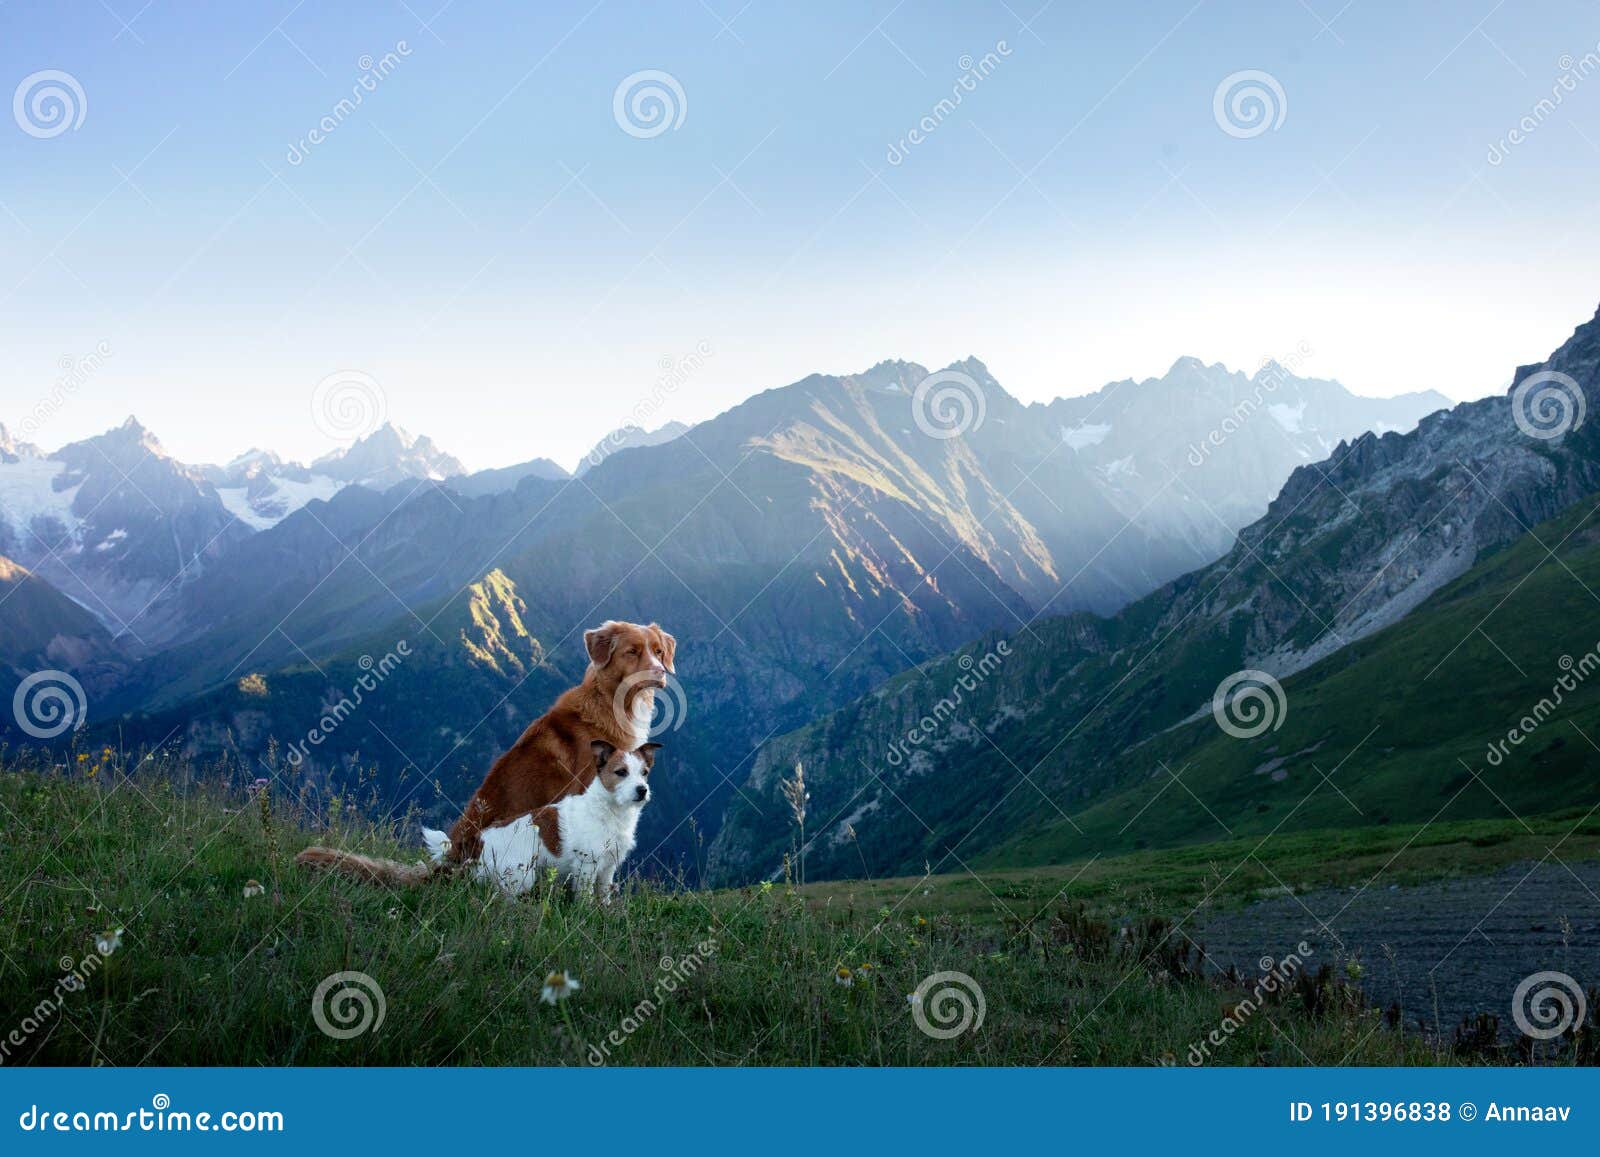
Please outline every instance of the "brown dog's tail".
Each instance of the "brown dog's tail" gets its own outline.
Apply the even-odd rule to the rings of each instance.
[[[366,856],[314,845],[296,855],[296,863],[306,867],[335,871],[364,881],[399,886],[421,885],[443,870],[443,865],[422,863],[407,865],[397,861]]]

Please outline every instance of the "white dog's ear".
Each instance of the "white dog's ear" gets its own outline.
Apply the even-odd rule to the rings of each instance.
[[[655,754],[663,745],[653,742],[647,742],[637,748],[637,752],[641,757],[647,769],[653,769]]]
[[[585,648],[592,663],[597,667],[604,667],[609,661],[615,649],[615,640],[618,623],[608,620],[599,627],[585,632],[584,637]]]
[[[664,667],[670,673],[675,674],[674,660],[675,656],[676,642],[675,637],[666,632],[657,623],[651,622],[648,629],[656,634],[661,641],[664,653]]]
[[[610,760],[615,750],[612,744],[603,740],[591,740],[591,749],[595,762],[596,770],[603,768]]]

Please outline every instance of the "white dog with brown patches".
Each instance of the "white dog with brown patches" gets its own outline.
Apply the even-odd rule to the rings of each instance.
[[[601,740],[591,743],[598,774],[586,790],[507,822],[482,829],[482,854],[472,866],[478,878],[496,883],[507,894],[518,895],[531,890],[540,874],[554,867],[558,877],[568,883],[575,895],[609,902],[616,873],[635,845],[637,822],[650,794],[648,779],[659,744],[647,742],[634,751],[623,751]],[[423,827],[424,840],[435,862],[442,863],[450,848],[449,838],[442,832]]]

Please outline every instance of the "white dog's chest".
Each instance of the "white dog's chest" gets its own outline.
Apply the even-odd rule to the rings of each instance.
[[[598,881],[608,882],[634,846],[637,809],[619,813],[616,808],[583,806],[584,796],[570,797],[556,805],[560,851],[553,855],[545,844],[538,826],[530,816],[520,817],[508,824],[484,830],[481,834],[483,849],[477,867],[478,877],[495,883],[508,893],[521,894],[532,889],[541,872],[554,868],[559,877],[579,887]]]

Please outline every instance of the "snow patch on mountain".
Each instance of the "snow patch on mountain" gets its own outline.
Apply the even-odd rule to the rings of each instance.
[[[1076,451],[1103,442],[1113,427],[1107,423],[1084,423],[1072,428],[1063,427],[1061,431],[1062,440],[1070,448]]]
[[[1298,405],[1292,406],[1280,403],[1273,403],[1268,406],[1268,412],[1281,428],[1292,434],[1302,433],[1307,404],[1303,398]]]
[[[53,548],[64,533],[75,538],[81,528],[81,521],[72,511],[74,500],[81,486],[81,480],[71,486],[58,486],[58,481],[67,475],[67,464],[51,459],[23,457],[11,462],[0,462],[0,518],[18,540]]]
[[[288,516],[313,501],[328,501],[342,489],[344,484],[325,475],[313,474],[303,481],[282,477],[271,480],[269,491],[252,495],[252,488],[247,486],[217,488],[217,495],[227,511],[244,524],[258,531],[269,529]]]

